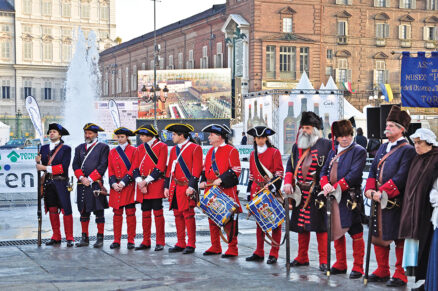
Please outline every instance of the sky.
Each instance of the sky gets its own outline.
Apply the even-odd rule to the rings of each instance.
[[[116,36],[120,37],[124,42],[141,35],[153,31],[154,25],[154,14],[153,10],[154,2],[153,0],[116,0]],[[227,0],[157,0],[156,7],[156,28],[158,29],[162,27],[186,18],[210,8],[215,4],[223,4]]]

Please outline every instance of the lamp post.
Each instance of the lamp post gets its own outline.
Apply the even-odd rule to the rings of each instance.
[[[20,125],[21,127],[20,123],[22,115],[21,111],[20,110],[19,108],[16,113],[16,136],[17,138],[21,138],[21,132]]]
[[[380,99],[378,95],[379,91],[378,87],[376,85],[373,90],[374,95],[370,95],[369,98],[370,103],[373,102],[374,102],[374,106],[378,107],[384,101],[385,97],[386,96],[382,95],[381,94]]]
[[[231,115],[232,118],[235,118],[235,88],[235,80],[236,72],[235,74],[236,66],[236,59],[235,46],[236,40],[241,39],[245,39],[247,34],[241,33],[240,28],[236,25],[232,38],[229,38],[229,37],[225,39],[226,43],[231,44],[232,46],[232,55],[233,59],[232,70],[232,76],[231,91],[232,89],[231,95],[232,93],[231,106],[232,110]]]

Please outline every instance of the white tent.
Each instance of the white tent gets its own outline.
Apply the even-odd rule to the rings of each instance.
[[[10,126],[5,124],[0,121],[0,145],[4,145],[5,143],[9,141],[10,135]]]
[[[314,89],[314,88],[307,75],[304,71],[296,87],[296,89],[305,90],[310,90]]]

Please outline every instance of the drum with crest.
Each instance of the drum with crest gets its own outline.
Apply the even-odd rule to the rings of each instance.
[[[257,223],[263,231],[263,232],[267,233],[276,228],[280,226],[285,220],[285,209],[276,198],[269,190],[264,190],[256,196],[248,203],[246,207],[249,211],[255,218]]]
[[[232,198],[227,195],[217,186],[213,186],[200,197],[198,205],[208,217],[212,220],[220,227],[222,227],[228,223],[232,218],[235,212],[238,210],[239,206]]]

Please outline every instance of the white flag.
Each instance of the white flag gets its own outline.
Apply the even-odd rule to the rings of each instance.
[[[109,102],[109,110],[114,124],[116,128],[117,129],[121,127],[120,117],[118,107],[116,102],[114,101],[116,100],[111,99]]]
[[[30,96],[29,95],[26,99],[26,108],[33,124],[35,128],[39,135],[40,139],[41,145],[43,145],[44,137],[43,129],[41,119],[40,111],[37,102],[34,97]]]

